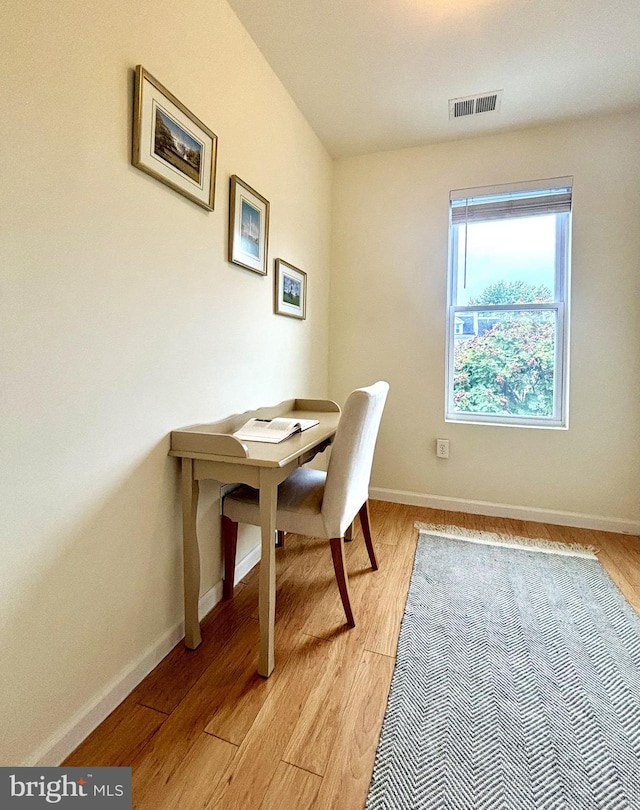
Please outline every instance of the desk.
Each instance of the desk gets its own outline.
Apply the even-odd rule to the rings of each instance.
[[[306,463],[329,446],[335,434],[341,410],[336,403],[328,400],[295,399],[283,402],[276,406],[236,415],[216,423],[191,426],[172,431],[170,455],[181,458],[184,572],[185,642],[187,647],[194,649],[201,643],[198,609],[200,585],[200,562],[196,523],[200,479],[211,479],[224,483],[246,484],[259,490],[261,525],[261,555],[259,585],[259,607],[260,643],[258,673],[267,678],[275,666],[274,647],[275,597],[276,591],[274,542],[278,484],[288,477],[295,468]],[[318,419],[320,423],[277,444],[240,441],[231,434],[251,418],[273,418],[277,416]],[[225,576],[233,576],[233,572],[225,572]]]

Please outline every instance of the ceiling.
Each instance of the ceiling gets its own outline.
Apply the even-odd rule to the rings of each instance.
[[[399,148],[588,115],[632,108],[640,104],[640,2],[636,0],[228,0],[236,13],[333,158]],[[503,90],[499,111],[449,120],[448,99]]]

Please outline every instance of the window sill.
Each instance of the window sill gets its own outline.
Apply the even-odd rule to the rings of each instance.
[[[517,428],[557,430],[569,430],[568,422],[544,421],[537,421],[525,419],[518,420],[517,418],[507,420],[503,417],[499,416],[494,419],[487,416],[475,415],[466,417],[461,415],[445,415],[445,422],[450,423],[483,426]]]

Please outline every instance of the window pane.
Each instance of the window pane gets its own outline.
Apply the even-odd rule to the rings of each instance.
[[[554,299],[556,250],[556,215],[537,216],[473,223],[455,226],[458,232],[457,256],[457,289],[456,304],[461,305],[549,302]]]
[[[524,311],[497,310],[457,313],[454,317],[454,351],[453,412],[548,418],[554,416],[555,362],[557,334],[557,310],[546,310]]]

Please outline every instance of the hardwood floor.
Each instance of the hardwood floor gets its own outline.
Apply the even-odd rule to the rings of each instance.
[[[635,609],[640,613],[640,545],[636,537],[371,501],[371,523],[380,569],[372,572],[360,528],[345,548],[356,627],[347,629],[334,576],[329,543],[287,535],[284,547],[277,550],[276,670],[267,681],[256,675],[258,640],[257,603],[257,566],[236,588],[235,600],[218,604],[203,623],[203,642],[197,651],[188,651],[181,642],[111,715],[65,760],[65,766],[132,765],[134,808],[216,808],[226,810],[300,810],[304,808],[358,810],[364,806],[386,703],[417,538],[414,521],[463,526],[470,529],[594,545],[604,566]]]

